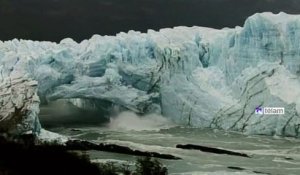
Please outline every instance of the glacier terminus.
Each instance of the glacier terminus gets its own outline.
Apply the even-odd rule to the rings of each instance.
[[[39,134],[42,127],[39,121],[39,105],[60,99],[67,100],[80,108],[104,108],[108,110],[114,106],[119,106],[123,111],[128,110],[143,115],[154,113],[160,114],[180,125],[202,128],[210,128],[242,132],[246,134],[260,134],[298,137],[300,132],[300,16],[282,13],[274,14],[266,12],[253,15],[246,20],[243,27],[225,28],[220,30],[201,27],[178,27],[156,31],[150,30],[146,33],[131,31],[127,33],[120,33],[115,36],[103,36],[95,35],[90,39],[78,43],[70,39],[64,39],[59,43],[22,40],[0,41],[0,128],[6,132],[15,133],[33,132]],[[255,115],[256,106],[281,107],[285,108],[285,115]]]

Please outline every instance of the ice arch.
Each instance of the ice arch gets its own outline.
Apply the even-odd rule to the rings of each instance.
[[[300,47],[298,42],[300,38],[300,17],[295,15],[263,13],[254,15],[248,18],[243,28],[227,29],[218,30],[198,27],[179,27],[172,29],[163,29],[158,32],[149,30],[147,34],[131,31],[127,33],[121,33],[116,36],[100,36],[96,35],[89,40],[77,43],[70,39],[66,39],[58,43],[15,40],[0,43],[0,73],[1,91],[0,96],[1,114],[0,123],[4,121],[11,122],[14,127],[16,122],[9,121],[16,116],[25,116],[25,124],[20,124],[21,128],[27,126],[33,130],[39,128],[37,123],[38,105],[37,94],[42,103],[59,99],[81,99],[87,104],[104,101],[120,106],[138,113],[160,113],[183,125],[189,125],[202,128],[207,127],[239,131],[251,134],[258,134],[298,136],[300,127],[300,84],[299,80],[300,64]],[[286,114],[281,116],[259,116],[254,114],[254,110],[257,105],[286,107]],[[18,91],[18,86],[24,87]]]

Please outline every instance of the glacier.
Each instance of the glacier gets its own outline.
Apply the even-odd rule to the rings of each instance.
[[[156,31],[150,30],[146,33],[131,31],[127,33],[122,32],[114,36],[103,36],[95,35],[90,39],[78,43],[69,38],[63,40],[59,43],[22,40],[0,41],[0,127],[2,131],[17,133],[31,132],[38,133],[42,130],[38,119],[39,103],[46,104],[54,100],[64,99],[81,108],[105,108],[109,110],[114,106],[140,114],[160,114],[181,125],[202,128],[210,128],[242,132],[246,134],[260,134],[298,137],[300,132],[300,35],[300,16],[282,13],[276,14],[267,12],[255,14],[247,19],[243,27],[216,29],[201,27],[178,27]],[[285,115],[255,115],[256,106],[279,107],[285,107]]]

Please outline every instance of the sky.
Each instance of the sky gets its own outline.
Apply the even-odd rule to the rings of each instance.
[[[202,26],[216,28],[243,26],[245,19],[252,14],[259,12],[269,11],[276,13],[281,11],[292,14],[300,14],[300,0],[0,0],[0,40],[4,41],[16,38],[20,39],[43,40],[59,42],[61,39],[69,37],[79,42],[85,39],[89,39],[93,34],[108,35],[114,35],[120,32],[126,32],[130,30],[135,30],[145,32],[149,29],[157,30],[161,28],[180,26]]]

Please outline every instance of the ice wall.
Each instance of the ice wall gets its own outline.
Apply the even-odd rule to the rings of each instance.
[[[88,104],[97,108],[97,104],[109,103],[141,114],[154,113],[160,113],[180,124],[203,128],[207,127],[239,131],[251,134],[258,134],[298,136],[300,123],[300,89],[299,75],[300,69],[300,50],[299,46],[300,32],[300,16],[295,15],[263,13],[253,15],[247,19],[243,28],[227,29],[218,30],[200,27],[178,27],[171,29],[162,29],[158,32],[150,30],[146,33],[135,32],[121,33],[115,36],[95,36],[78,44],[71,39],[66,39],[58,43],[15,40],[0,43],[0,89],[15,77],[21,77],[38,82],[38,94],[42,103],[60,99],[75,99],[77,105],[84,104],[82,107]],[[262,116],[254,114],[255,107],[260,105],[271,107],[285,107],[287,114],[279,116]],[[32,113],[37,113],[36,109],[32,109]],[[20,98],[22,94],[14,94]],[[6,114],[0,114],[4,119]],[[4,105],[0,104],[1,110]]]

